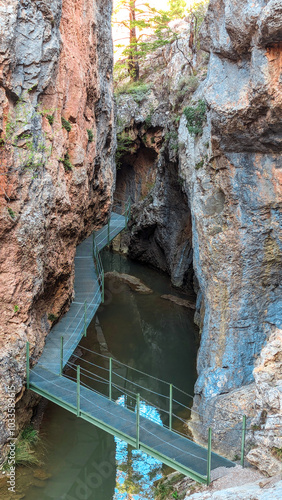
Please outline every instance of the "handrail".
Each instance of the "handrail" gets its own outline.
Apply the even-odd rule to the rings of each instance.
[[[101,298],[103,304],[104,302],[104,271],[102,262],[98,247],[96,241],[95,237],[95,233],[93,233],[93,257],[94,263],[96,270],[97,277],[100,288],[101,294]]]

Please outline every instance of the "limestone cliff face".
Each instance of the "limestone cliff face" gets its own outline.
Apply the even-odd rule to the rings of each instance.
[[[181,120],[178,139],[181,143],[180,162],[192,216],[194,267],[201,290],[201,318],[202,324],[201,343],[198,356],[198,378],[195,389],[196,395],[194,408],[204,413],[203,422],[194,412],[192,427],[198,437],[203,436],[214,415],[214,408],[218,402],[224,408],[224,394],[234,390],[232,398],[227,394],[225,404],[234,410],[259,417],[263,411],[263,429],[270,427],[271,417],[281,413],[281,372],[274,374],[279,364],[276,353],[270,363],[263,362],[265,346],[271,346],[274,338],[276,349],[281,352],[282,302],[281,234],[282,132],[281,127],[282,105],[282,64],[281,1],[260,2],[211,0],[202,32],[202,46],[211,53],[207,78],[195,99],[204,98],[207,103],[206,123],[201,139],[188,133],[185,116]],[[268,391],[272,390],[272,396],[262,395],[261,385],[264,378],[268,380]],[[281,440],[269,439],[268,448],[281,446]],[[246,385],[244,398],[234,389]],[[258,368],[253,372],[255,360],[259,355]],[[256,394],[254,404],[250,404],[251,395]],[[281,428],[276,427],[276,435],[281,432]]]
[[[7,387],[14,384],[18,399],[22,398],[25,375],[25,346],[27,339],[31,345],[31,354],[35,359],[39,356],[52,323],[67,307],[72,294],[74,254],[77,244],[96,227],[103,223],[110,207],[115,174],[113,158],[115,148],[112,90],[111,1],[76,0],[0,0],[0,143],[0,290],[1,296],[0,313],[2,319],[0,329],[0,463],[4,456],[7,437],[6,410]],[[21,427],[23,418],[28,419],[33,411],[30,407],[24,415],[19,409],[17,426]],[[17,404],[28,407],[28,402],[23,400]]]

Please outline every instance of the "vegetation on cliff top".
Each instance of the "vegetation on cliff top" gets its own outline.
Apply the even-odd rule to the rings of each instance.
[[[126,30],[127,32],[128,43],[124,44],[115,43],[115,48],[122,48],[122,58],[115,65],[114,71],[116,80],[122,80],[128,75],[132,81],[138,81],[140,74],[140,62],[145,59],[148,54],[173,42],[178,42],[180,35],[173,27],[171,21],[185,19],[189,19],[190,29],[189,46],[193,55],[189,63],[192,69],[195,63],[195,58],[199,45],[199,31],[207,9],[207,0],[196,1],[187,9],[185,0],[170,0],[168,11],[158,10],[147,3],[141,3],[137,0],[121,0],[118,4],[113,17],[113,23]],[[177,45],[178,50],[181,52],[181,48]],[[118,15],[122,12],[122,16]]]

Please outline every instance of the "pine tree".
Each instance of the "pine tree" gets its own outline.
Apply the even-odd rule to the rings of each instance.
[[[186,0],[169,0],[169,15],[171,19],[181,19],[184,17],[187,10]]]

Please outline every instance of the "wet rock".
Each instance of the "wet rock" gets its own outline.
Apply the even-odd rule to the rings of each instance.
[[[52,475],[43,469],[36,469],[33,474],[34,478],[44,481],[52,477]]]

